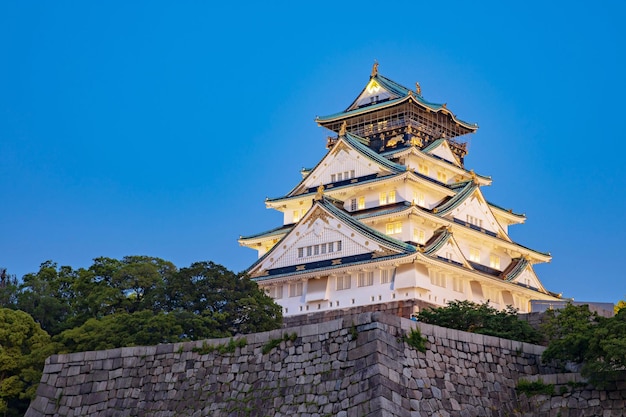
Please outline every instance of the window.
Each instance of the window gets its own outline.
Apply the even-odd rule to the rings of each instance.
[[[386,234],[390,235],[393,234],[397,234],[402,232],[402,222],[398,221],[398,222],[387,223],[386,226]]]
[[[289,286],[289,297],[294,297],[301,296],[303,291],[303,284],[302,282],[298,282],[296,283],[290,283]]]
[[[334,241],[336,242],[331,242],[319,244],[303,247],[297,248],[298,254],[298,258],[308,257],[323,254],[330,253],[341,250],[341,241]]]
[[[437,173],[437,180],[443,183],[446,183],[447,181],[447,176],[445,172],[439,171]]]
[[[331,183],[337,182],[336,181],[336,176],[335,174],[331,174]]]
[[[351,170],[350,173],[350,178],[355,178],[355,170]]]
[[[464,292],[464,283],[463,279],[458,277],[454,277],[453,280],[453,290],[457,292]]]
[[[274,286],[268,287],[265,290],[266,294],[270,297],[274,299],[281,299],[283,296],[283,289],[282,285],[278,286]]]
[[[356,211],[357,209],[357,199],[351,199],[350,210],[352,211]]]
[[[469,260],[475,262],[480,262],[480,250],[476,248],[470,247],[470,251]]]
[[[379,204],[382,205],[391,204],[396,202],[396,190],[392,190],[388,192],[383,192],[379,193]]]
[[[337,290],[341,290],[350,289],[351,285],[351,279],[350,275],[342,275],[337,277]]]
[[[429,175],[429,170],[428,166],[422,163],[418,163],[418,173],[422,174],[423,175]]]
[[[358,198],[358,209],[361,210],[361,209],[365,209],[365,197],[362,196]]]
[[[381,270],[381,284],[386,284],[391,282],[391,276],[392,274],[390,270]]]
[[[358,286],[361,287],[368,286],[372,286],[373,284],[373,272],[371,271],[369,272],[360,272],[358,275]]]
[[[446,277],[445,273],[437,271],[436,273],[434,270],[431,274],[430,278],[431,280],[431,284],[437,286],[442,287],[446,287]]]
[[[495,304],[499,304],[500,302],[499,298],[500,294],[500,292],[495,288],[485,288],[484,290],[484,294],[488,301]]]
[[[306,212],[305,208],[298,210],[293,210],[293,222],[296,223],[302,219],[302,218]]]
[[[496,269],[500,270],[500,257],[494,254],[491,254],[490,257],[490,267]]]
[[[413,241],[416,243],[424,245],[426,241],[425,236],[425,232],[423,229],[415,228],[413,230]]]
[[[413,195],[413,203],[420,206],[424,207],[425,205],[425,197],[423,193],[421,192],[414,192]]]
[[[470,215],[467,215],[466,218],[467,222],[471,224],[482,228],[482,220]]]

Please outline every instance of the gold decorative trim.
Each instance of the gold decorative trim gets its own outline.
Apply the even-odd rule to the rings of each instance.
[[[372,253],[372,259],[374,259],[387,256],[395,255],[397,252],[387,248],[383,248],[380,250],[378,250]]]
[[[342,260],[341,258],[339,259],[332,260],[331,265],[331,266],[338,265],[342,264]]]
[[[347,122],[344,120],[340,128],[339,135],[340,136],[345,136],[346,134],[347,126]]]
[[[328,224],[328,219],[332,217],[323,210],[319,208],[318,207],[315,211],[303,224],[308,224],[308,228],[309,227],[318,219],[322,219],[321,220]]]
[[[318,201],[322,199],[324,194],[324,187],[325,186],[321,185],[317,188],[317,193],[315,197],[313,198],[317,201]]]
[[[299,265],[297,266],[296,267],[296,271],[301,271],[305,270],[306,266],[307,265]]]

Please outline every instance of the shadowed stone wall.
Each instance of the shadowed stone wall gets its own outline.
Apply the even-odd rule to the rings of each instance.
[[[543,347],[437,327],[382,313],[365,313],[323,323],[312,324],[234,338],[144,347],[127,348],[53,356],[48,359],[37,395],[27,413],[26,417],[55,416],[152,416],[156,417],[213,416],[367,417],[486,416],[554,417],[623,416],[626,390],[600,391],[585,387],[566,385],[570,381],[580,381],[578,374],[555,374],[555,370],[539,365]],[[515,391],[518,379],[538,378],[557,383],[558,396],[526,396]],[[417,325],[428,340],[426,353],[418,352],[404,341],[403,336]]]

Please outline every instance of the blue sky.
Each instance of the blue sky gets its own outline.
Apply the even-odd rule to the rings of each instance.
[[[237,2],[232,5],[203,2],[53,2],[5,1],[0,6],[0,264],[18,276],[35,271],[45,260],[83,268],[98,256],[150,255],[170,260],[181,268],[195,261],[211,260],[239,272],[254,262],[257,253],[238,245],[237,238],[280,225],[281,214],[265,209],[264,198],[284,195],[300,180],[300,168],[313,166],[324,154],[327,131],[313,123],[315,116],[334,113],[348,106],[367,82],[373,61],[378,60],[380,73],[410,88],[419,80],[426,100],[446,103],[462,120],[479,123],[480,130],[471,137],[466,167],[493,178],[493,185],[482,190],[490,201],[528,216],[526,224],[510,228],[514,241],[553,255],[553,262],[536,268],[545,287],[577,300],[615,302],[626,297],[625,251],[626,213],[624,146],[626,12],[624,2],[425,2],[283,3]]]

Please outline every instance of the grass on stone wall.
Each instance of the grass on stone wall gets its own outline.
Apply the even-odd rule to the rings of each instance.
[[[232,337],[227,344],[210,345],[205,342],[204,341],[201,347],[195,347],[190,350],[201,355],[208,354],[213,352],[217,352],[221,354],[230,353],[234,353],[237,347],[241,348],[247,345],[247,341],[246,338],[240,338],[235,341]]]
[[[419,328],[412,328],[409,333],[403,336],[403,340],[410,346],[423,353],[426,351],[426,342],[428,341],[426,337],[423,337]]]
[[[536,381],[529,381],[524,379],[520,379],[516,387],[516,391],[521,393],[525,393],[528,397],[535,395],[546,395],[553,396],[555,393],[554,385],[544,383],[540,378]]]
[[[275,348],[279,346],[281,342],[286,341],[284,342],[290,341],[293,343],[297,339],[297,335],[295,332],[290,334],[286,333],[284,334],[282,338],[272,339],[270,340],[263,346],[262,351],[263,354],[267,354]]]

